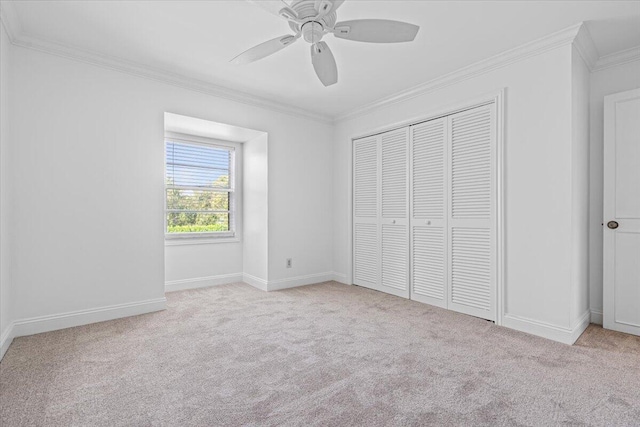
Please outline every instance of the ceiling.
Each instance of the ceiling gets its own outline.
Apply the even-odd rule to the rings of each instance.
[[[310,58],[309,45],[302,40],[271,56],[249,65],[237,66],[229,63],[230,59],[256,44],[291,32],[286,21],[242,0],[230,1],[51,1],[10,1],[21,35],[44,40],[196,79],[331,117],[335,116],[446,74],[473,63],[583,21],[588,21],[588,28],[599,55],[603,56],[640,45],[640,1],[530,1],[526,2],[488,1],[373,1],[347,0],[338,11],[338,21],[365,18],[393,19],[418,24],[421,28],[414,42],[388,45],[360,43],[335,38],[330,35],[325,37],[335,56],[340,71],[337,85],[324,87],[315,76]]]

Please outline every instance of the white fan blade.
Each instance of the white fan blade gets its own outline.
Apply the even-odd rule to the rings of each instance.
[[[288,19],[297,19],[296,13],[282,0],[245,0],[249,3],[259,7],[265,11],[274,15]]]
[[[272,54],[295,42],[300,36],[284,35],[260,44],[242,53],[229,61],[237,65],[244,65],[256,61]]]
[[[342,4],[346,0],[315,0],[314,7],[318,14],[317,18],[321,18],[334,11],[338,9]]]
[[[328,46],[325,42],[320,42],[311,46],[312,63],[316,73],[324,86],[329,86],[337,83],[338,77],[338,71],[334,56]]]
[[[371,19],[363,19],[361,20],[344,21],[336,24],[334,33],[335,37],[356,41],[376,43],[391,43],[406,42],[414,40],[419,29],[419,26],[403,22],[389,20]]]

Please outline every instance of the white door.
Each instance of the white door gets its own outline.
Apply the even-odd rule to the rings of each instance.
[[[353,141],[354,171],[354,196],[353,241],[354,284],[408,298],[409,294],[409,273],[408,186],[408,161],[409,157],[408,136],[408,127],[373,136],[359,139]]]
[[[447,135],[447,118],[440,118],[411,127],[410,138],[411,144],[411,248],[411,299],[445,308],[447,307],[447,264],[448,254],[447,239],[446,155]]]
[[[604,263],[603,280],[604,293],[603,322],[605,328],[633,334],[640,335],[640,89],[605,97],[604,138],[604,249]]]
[[[379,203],[378,188],[379,176],[378,169],[379,165],[378,156],[378,137],[374,136],[353,141],[353,188],[354,192],[353,205],[353,263],[354,267],[353,280],[354,284],[374,289],[379,289],[380,264],[379,259]]]
[[[409,151],[408,143],[409,127],[380,134],[381,158],[381,201],[380,224],[381,248],[381,291],[395,295],[409,298],[409,260],[408,193],[408,173]]]
[[[496,158],[495,104],[490,104],[419,124],[353,141],[353,178],[354,186],[353,249],[354,284],[491,320],[496,318]]]
[[[448,266],[448,309],[495,321],[496,293],[496,155],[495,130],[495,104],[491,104],[448,116],[449,131],[448,170]]]

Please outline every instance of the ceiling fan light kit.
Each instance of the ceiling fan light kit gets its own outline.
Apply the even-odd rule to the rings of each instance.
[[[332,33],[335,37],[347,40],[372,43],[396,43],[413,41],[418,33],[419,27],[415,25],[398,21],[378,19],[366,19],[337,22],[337,10],[345,0],[294,0],[290,6],[282,1],[272,1],[248,0],[248,2],[258,6],[288,21],[290,27],[296,35],[284,35],[260,44],[242,53],[231,60],[232,63],[239,65],[251,63],[270,55],[295,42],[300,38],[311,44],[311,54],[312,64],[319,79],[326,87],[338,82],[338,73],[335,59],[328,45],[321,39],[327,34]]]

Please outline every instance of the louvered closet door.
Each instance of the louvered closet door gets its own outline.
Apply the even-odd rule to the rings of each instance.
[[[495,208],[495,196],[496,168],[494,116],[496,107],[492,104],[449,116],[450,148],[448,165],[450,182],[449,195],[448,242],[450,247],[448,308],[465,313],[495,321],[496,280],[495,273],[496,253],[495,226],[496,215]]]
[[[447,208],[446,185],[446,156],[447,118],[441,118],[413,126],[410,133],[411,147],[411,241],[410,250],[412,263],[411,272],[411,299],[447,308]]]
[[[409,256],[408,247],[409,243],[408,210],[409,206],[408,188],[409,178],[408,171],[409,149],[408,143],[409,135],[409,127],[380,134],[381,158],[381,217],[380,224],[381,246],[381,283],[380,290],[388,293],[407,298],[409,297]]]
[[[353,215],[353,259],[354,271],[353,284],[375,289],[379,288],[380,267],[379,208],[379,144],[378,137],[374,136],[353,141],[353,184],[354,196],[353,200],[354,206]]]

